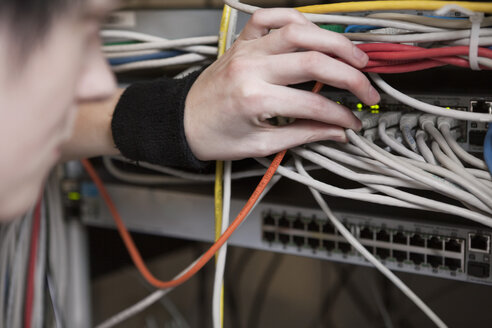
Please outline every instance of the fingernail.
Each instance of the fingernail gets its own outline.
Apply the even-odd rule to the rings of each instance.
[[[377,90],[371,85],[369,88],[369,99],[370,99],[375,103],[379,102],[380,98],[380,96]]]
[[[354,51],[354,57],[358,60],[362,62],[366,63],[368,59],[368,57],[365,52],[364,52],[357,47],[355,46],[353,47]]]

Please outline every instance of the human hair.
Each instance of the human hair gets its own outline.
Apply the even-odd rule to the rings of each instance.
[[[14,54],[17,61],[24,59],[29,55],[27,54],[40,44],[46,36],[50,29],[55,18],[66,13],[82,3],[85,0],[0,0],[0,19],[3,28],[6,28],[10,43],[12,43],[7,46],[11,47],[10,51]]]

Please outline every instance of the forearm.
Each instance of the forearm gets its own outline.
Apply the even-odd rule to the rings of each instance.
[[[111,121],[115,107],[124,89],[118,89],[112,98],[102,102],[97,102],[81,105],[78,111],[73,133],[70,139],[62,147],[62,154],[61,161],[105,155],[114,155],[119,153],[118,149],[115,147],[111,130]]]

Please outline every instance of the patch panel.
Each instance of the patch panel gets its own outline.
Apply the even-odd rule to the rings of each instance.
[[[361,219],[353,219],[345,217],[343,223],[368,250],[392,269],[407,269],[403,271],[417,271],[440,275],[445,274],[454,277],[466,278],[467,249],[476,252],[490,252],[490,235],[468,233],[468,240],[451,231],[447,235],[440,232],[433,233],[417,229],[413,231],[400,227],[396,229],[382,222],[379,226],[374,222],[361,224]],[[265,213],[262,225],[263,236],[269,236],[262,239],[273,247],[280,247],[285,251],[291,251],[293,247],[299,252],[309,251],[319,256],[332,257],[336,260],[349,259],[356,259],[361,260],[361,256],[338,232],[330,222],[314,217],[304,217],[298,213],[294,215],[270,211]],[[476,277],[482,277],[489,272],[482,267],[491,264],[485,264],[482,266],[474,265],[471,275],[477,271]],[[282,236],[289,236],[289,238],[282,238]],[[467,241],[470,247],[466,248]]]
[[[434,215],[430,217],[423,213],[415,211],[375,211],[363,206],[353,207],[349,209],[336,209],[335,214],[369,252],[380,258],[387,267],[393,270],[482,284],[492,285],[490,244],[492,229],[463,224],[455,217]],[[323,212],[317,208],[293,206],[268,202],[262,202],[256,206],[247,219],[229,240],[232,245],[282,253],[367,266],[371,264],[355,251],[327,220]],[[203,216],[213,218],[213,198],[208,196],[130,186],[107,186],[118,208],[127,213],[127,225],[130,230],[210,242],[214,236],[213,221],[205,220]],[[99,198],[87,195],[82,215],[83,221],[90,225],[114,227],[114,223],[108,210]],[[244,200],[232,200],[230,212],[239,212],[244,204]]]

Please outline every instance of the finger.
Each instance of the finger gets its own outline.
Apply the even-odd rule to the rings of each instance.
[[[286,85],[300,83],[308,81],[315,80],[334,87],[347,90],[351,92],[367,105],[373,105],[379,102],[380,98],[378,93],[363,73],[347,64],[319,52],[310,51],[308,52],[299,52],[295,53],[270,56],[261,61],[259,70],[262,72],[262,77],[267,81],[274,84]]]
[[[314,24],[310,23],[306,24],[289,24],[265,36],[254,43],[255,49],[267,54],[280,54],[294,52],[300,49],[305,50],[313,50],[341,58],[353,66],[361,68],[366,66],[368,60],[368,56],[343,35],[320,28]]]
[[[344,130],[340,127],[319,122],[306,120],[298,120],[290,125],[277,127],[266,132],[261,136],[260,140],[256,140],[252,148],[252,153],[248,156],[267,156],[280,151],[305,144],[323,140],[330,140],[342,142],[346,142],[347,141]]]
[[[282,8],[276,8],[272,9],[261,9],[256,11],[249,20],[237,40],[250,40],[259,38],[269,33],[270,29],[277,29],[291,23],[302,24],[306,24],[310,22],[298,11],[294,9]]]
[[[261,121],[278,116],[288,117],[318,121],[327,124],[339,126],[356,130],[360,130],[362,124],[357,117],[347,108],[320,95],[308,91],[300,90],[282,86],[273,85],[269,85],[262,88],[265,95],[259,105],[255,106],[254,110],[258,113],[258,116]]]

